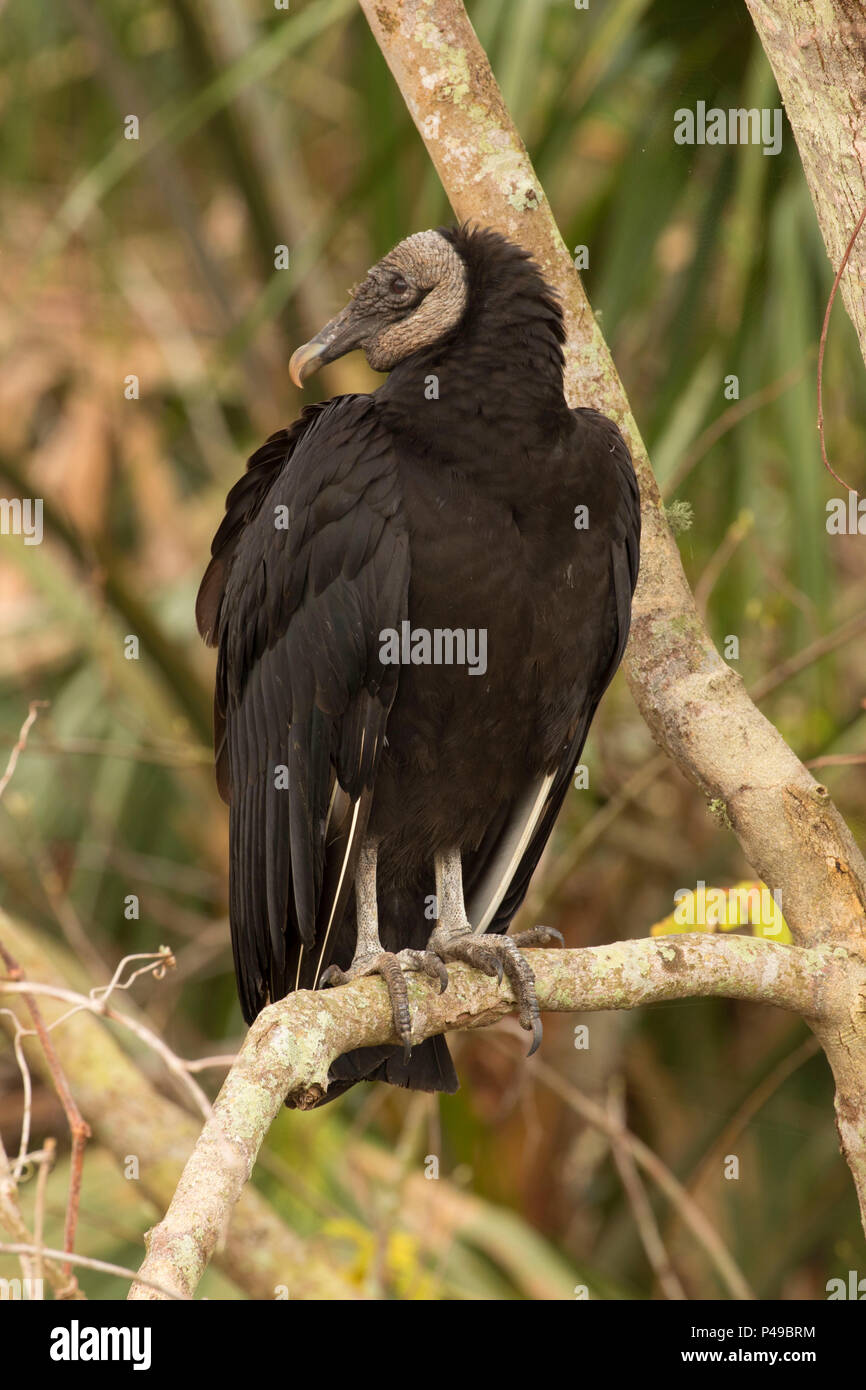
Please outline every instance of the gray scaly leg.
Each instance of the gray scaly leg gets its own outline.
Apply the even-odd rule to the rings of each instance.
[[[411,1019],[404,970],[420,970],[439,982],[441,993],[449,982],[443,961],[428,951],[405,949],[396,954],[383,950],[379,935],[376,883],[377,843],[368,837],[362,844],[355,876],[357,935],[354,958],[348,970],[332,965],[322,974],[320,986],[344,984],[367,975],[378,974],[385,980],[390,998],[395,1030],[402,1043],[407,1061],[411,1050]]]
[[[529,1056],[537,1050],[542,1038],[542,1025],[532,970],[518,948],[522,946],[564,944],[560,932],[546,927],[538,927],[513,937],[496,933],[481,935],[474,933],[467,917],[464,901],[460,851],[455,849],[435,856],[438,919],[426,948],[444,962],[462,961],[501,981],[504,973],[511,983],[519,1008],[519,1019],[522,1027],[534,1034]]]

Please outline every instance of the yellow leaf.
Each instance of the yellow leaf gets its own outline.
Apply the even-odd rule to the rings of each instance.
[[[780,909],[769,890],[761,881],[742,881],[729,888],[709,887],[701,881],[695,890],[681,890],[674,896],[677,904],[674,912],[651,927],[650,934],[656,936],[694,932],[730,931],[742,926],[752,926],[752,935],[787,944],[791,943],[791,935]]]

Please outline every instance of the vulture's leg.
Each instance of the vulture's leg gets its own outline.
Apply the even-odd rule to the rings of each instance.
[[[539,927],[514,937],[502,934],[479,935],[473,932],[467,916],[464,902],[460,851],[455,849],[435,856],[438,920],[426,948],[446,962],[462,961],[501,981],[504,973],[509,979],[519,1006],[519,1019],[522,1027],[534,1034],[529,1056],[536,1051],[542,1039],[542,1025],[532,970],[518,949],[520,945],[562,944],[563,936],[552,928]]]
[[[320,986],[344,984],[367,975],[378,974],[385,980],[390,998],[395,1029],[402,1043],[407,1061],[411,1048],[411,1019],[404,970],[421,970],[439,982],[441,992],[447,987],[448,979],[444,964],[438,957],[425,951],[406,949],[397,954],[383,950],[379,936],[376,882],[377,845],[375,840],[368,838],[362,844],[355,876],[357,935],[354,958],[347,971],[333,964],[322,974]]]

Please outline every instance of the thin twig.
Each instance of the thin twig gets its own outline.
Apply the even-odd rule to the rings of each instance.
[[[49,702],[40,700],[30,702],[28,713],[20,729],[18,738],[10,753],[6,769],[0,781],[0,797],[2,797],[15,771],[20,756],[26,747],[29,732],[38,717],[39,709],[48,707]]]
[[[866,630],[866,609],[846,621],[833,632],[821,637],[782,662],[756,681],[749,689],[750,697],[757,702],[815,662]]]
[[[28,1241],[30,1237],[21,1211],[17,1186],[17,1168],[14,1174],[0,1135],[0,1222],[12,1235]],[[21,1255],[22,1276],[26,1278],[34,1278],[34,1266],[29,1257]]]
[[[849,240],[832,285],[826,309],[820,338],[817,371],[817,385],[818,427],[822,460],[825,466],[835,479],[850,492],[856,493],[856,489],[839,476],[830,463],[826,452],[823,405],[823,366],[830,316],[839,285],[857,237],[866,219],[866,207],[865,205]]]
[[[852,766],[866,764],[866,753],[861,754],[850,754],[824,755],[805,761],[805,766],[811,769],[826,766]]]
[[[91,1132],[75,1101],[49,1034],[50,1030],[43,1018],[32,992],[24,989],[24,998],[34,1025],[33,1033],[39,1038],[57,1094],[65,1113],[71,1136],[71,1156],[69,1190],[64,1230],[64,1247],[68,1253],[73,1251],[78,1220],[85,1148]],[[21,981],[23,971],[0,941],[0,954],[8,972],[10,982]],[[68,1278],[72,1277],[71,1267],[67,1264],[63,1270]],[[27,1036],[26,1031],[16,1032],[16,1044],[21,1036]]]
[[[207,1118],[212,1110],[209,1099],[193,1079],[187,1062],[180,1058],[147,1026],[105,1005],[102,1001],[87,997],[67,988],[32,981],[22,982],[0,979],[0,993],[27,995],[31,993],[65,1001],[75,1006],[49,1026],[53,1029],[79,1012],[86,1011],[117,1023],[128,1029],[161,1057],[168,1070],[179,1079],[203,1117]]]
[[[165,1298],[182,1301],[188,1300],[186,1295],[156,1282],[142,1277],[141,1274],[118,1265],[97,1259],[76,1254],[69,1257],[63,1252],[51,1249],[43,1249],[32,1244],[20,1243],[0,1243],[0,1254],[38,1254],[55,1259],[66,1259],[73,1264],[99,1272],[107,1273],[145,1285],[153,1289]]]
[[[731,1118],[704,1155],[688,1180],[688,1189],[693,1192],[697,1189],[708,1171],[711,1163],[718,1153],[730,1153],[739,1137],[749,1123],[781,1085],[803,1065],[820,1051],[820,1045],[815,1037],[809,1036],[778,1063],[766,1077],[758,1084]]]
[[[194,1073],[213,1068],[219,1068],[228,1069],[233,1065],[237,1054],[216,1055],[184,1062],[187,1071]]]
[[[32,1080],[28,1064],[21,1044],[22,1038],[28,1034],[13,1011],[4,1007],[0,1012],[11,1017],[15,1029],[13,1037],[13,1050],[22,1080],[22,1087],[24,1098],[18,1156],[15,1167],[15,1180],[19,1181],[26,1165],[26,1157],[29,1146],[32,1111]]]
[[[44,1154],[38,1164],[36,1188],[34,1204],[34,1241],[40,1251],[36,1261],[37,1277],[43,1277],[44,1263],[42,1248],[44,1240],[44,1222],[47,1180],[54,1163],[56,1155],[56,1140],[52,1137],[45,1139]]]
[[[114,990],[128,990],[137,978],[145,974],[151,974],[155,980],[163,980],[167,969],[173,968],[175,963],[173,953],[168,946],[160,946],[158,952],[136,953],[125,956],[119,963],[108,985],[95,987],[89,991],[90,997],[105,1004]],[[128,964],[137,960],[144,960],[150,963],[135,970],[125,982],[121,983],[123,971]]]
[[[552,1067],[535,1057],[530,1064],[542,1082],[555,1092],[583,1118],[629,1151],[634,1159],[653,1179],[679,1213],[682,1219],[705,1250],[721,1279],[733,1297],[740,1300],[751,1300],[755,1296],[735,1261],[716,1230],[688,1192],[658,1156],[636,1136],[612,1119],[602,1107],[560,1076]]]
[[[35,1245],[21,1213],[17,1195],[16,1175],[12,1171],[1,1140],[0,1143],[0,1222],[17,1238],[21,1248],[15,1251],[21,1260],[23,1273],[26,1278],[41,1277],[46,1277],[60,1299],[82,1299],[86,1296],[79,1289],[75,1278],[71,1276],[53,1260],[43,1258],[46,1254],[41,1243],[41,1231]],[[35,1262],[30,1257],[35,1253],[38,1258]],[[39,1270],[39,1276],[32,1274],[35,1269]]]
[[[710,558],[694,588],[694,600],[699,612],[704,618],[710,597],[718,581],[736,550],[754,527],[754,513],[744,509],[728,528],[718,548]]]
[[[180,744],[163,748],[155,745],[141,745],[87,738],[54,739],[41,735],[30,746],[30,755],[76,755],[119,758],[155,765],[183,769],[210,766],[213,761],[213,751],[193,745],[187,746]]]
[[[648,1260],[666,1297],[673,1301],[687,1301],[687,1296],[677,1275],[663,1240],[651,1205],[630,1148],[619,1139],[610,1135],[611,1151]],[[616,1093],[612,1090],[608,1100],[608,1112],[612,1122],[622,1132],[626,1132],[621,1084]]]

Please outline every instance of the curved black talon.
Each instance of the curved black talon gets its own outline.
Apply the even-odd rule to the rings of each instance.
[[[448,988],[449,978],[447,969],[441,958],[429,951],[416,953],[422,957],[420,967],[429,978],[438,981],[440,996]]]
[[[335,964],[331,964],[322,974],[316,987],[318,989],[323,989],[333,985],[336,986],[350,982],[350,976]]]
[[[540,1015],[532,1024],[533,1039],[531,1045],[527,1054],[527,1058],[533,1056],[540,1046],[543,1039],[543,1027]]]
[[[490,960],[490,966],[482,964],[478,968],[482,969],[483,973],[490,975],[495,975],[498,985],[501,985],[505,974],[503,964],[495,954]]]
[[[398,957],[394,953],[382,951],[370,957],[354,960],[347,972],[333,964],[325,970],[320,978],[319,987],[339,986],[373,974],[377,974],[386,982],[395,1032],[403,1045],[404,1061],[408,1062],[411,1051],[411,1021],[407,989]]]
[[[544,1033],[536,995],[534,973],[520,951],[520,946],[547,945],[557,941],[563,943],[562,935],[556,929],[540,926],[513,937],[506,934],[494,934],[479,937],[469,930],[449,934],[433,932],[427,949],[446,961],[462,961],[496,978],[499,985],[506,974],[516,999],[520,1025],[524,1030],[532,1032],[532,1042],[527,1056],[532,1056],[539,1048]]]
[[[541,925],[516,934],[512,939],[518,948],[538,946],[547,946],[555,943],[561,946],[565,945],[563,934],[556,929]],[[531,1057],[539,1048],[543,1034],[543,1027],[535,995],[534,980],[533,976],[532,1001],[534,1013],[530,1007],[526,1023],[521,1017],[521,1025],[528,1030],[532,1029],[533,1039],[527,1057]]]

